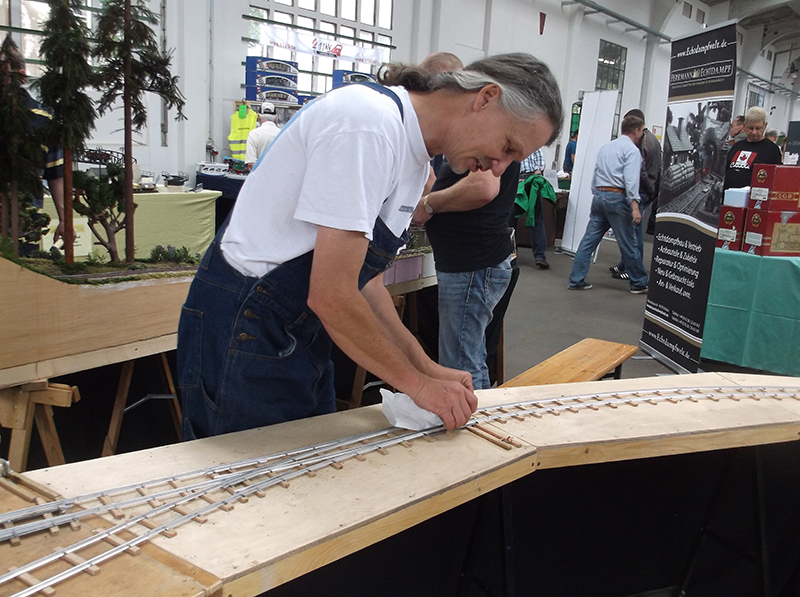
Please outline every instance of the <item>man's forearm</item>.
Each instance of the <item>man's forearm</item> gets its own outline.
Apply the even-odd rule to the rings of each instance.
[[[434,213],[466,211],[477,209],[490,202],[498,195],[500,188],[500,179],[496,177],[489,171],[477,171],[469,174],[450,187],[432,192],[427,195],[427,201]]]

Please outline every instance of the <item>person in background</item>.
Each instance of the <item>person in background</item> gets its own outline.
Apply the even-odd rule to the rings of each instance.
[[[59,222],[54,234],[54,243],[64,236],[64,167],[63,150],[60,145],[46,147],[42,145],[42,177],[46,182],[56,210]],[[23,89],[30,114],[30,126],[33,133],[37,134],[52,119],[52,115],[36,100],[29,94],[27,90]],[[9,57],[0,54],[0,71],[6,72],[11,60],[23,66],[19,71],[24,77],[22,83],[26,82],[25,63],[24,58],[13,43],[8,51],[14,55]],[[43,197],[39,196],[33,199],[33,205],[39,209],[43,208]],[[66,236],[63,241],[67,242]]]
[[[770,129],[765,132],[765,137],[777,145],[778,142],[779,132],[777,129]]]
[[[744,130],[745,126],[745,115],[740,115],[735,117],[731,124],[728,140],[729,147],[731,147],[737,142],[746,139],[746,134]]]
[[[753,107],[748,110],[745,119],[745,125],[746,139],[735,143],[728,153],[726,172],[722,189],[739,188],[750,186],[754,164],[781,164],[782,160],[780,148],[764,136],[767,123],[767,114],[761,107]]]
[[[567,144],[562,168],[564,172],[571,176],[573,170],[578,137],[578,131],[576,128]]]
[[[431,189],[417,206],[412,221],[418,225],[424,225],[431,244],[436,265],[438,301],[438,360],[441,365],[470,372],[474,389],[485,389],[491,386],[487,361],[486,329],[493,317],[493,309],[511,284],[514,247],[507,225],[514,202],[519,172],[519,162],[512,162],[499,178],[489,171],[455,172],[444,158]],[[445,73],[457,65],[451,54],[442,62],[437,54],[427,57],[419,66],[429,71],[443,68]]]
[[[533,225],[531,228],[531,242],[535,265],[541,269],[549,269],[550,265],[546,258],[547,237],[544,223],[542,203],[538,195],[534,199],[533,212]],[[519,180],[522,184],[530,177],[535,175],[543,176],[545,168],[545,162],[543,154],[541,150],[537,150],[521,162]]]
[[[349,358],[441,418],[447,430],[464,425],[477,407],[470,373],[435,364],[399,318],[381,274],[409,239],[406,231],[429,175],[431,155],[444,154],[453,172],[489,172],[497,178],[513,163],[557,137],[563,117],[560,93],[554,75],[542,62],[527,54],[515,53],[483,58],[453,73],[428,73],[416,67],[389,63],[380,70],[379,85],[351,84],[326,93],[302,108],[270,145],[244,183],[228,222],[211,244],[192,282],[179,322],[177,356],[183,415],[182,439],[189,440],[333,412],[335,404],[331,350],[334,342]]]
[[[634,294],[647,294],[648,275],[641,264],[641,256],[635,245],[633,227],[641,222],[641,211],[639,205],[639,186],[642,158],[637,144],[643,134],[645,121],[636,115],[629,115],[623,118],[619,137],[601,147],[598,153],[592,184],[593,200],[587,229],[576,253],[569,279],[568,290],[587,290],[593,288],[585,279],[591,264],[592,254],[609,228],[613,230],[623,256],[623,260],[630,279],[630,292]]]
[[[257,113],[258,117],[259,126],[251,131],[247,138],[245,163],[250,168],[254,167],[262,153],[280,132],[280,128],[276,125],[277,113],[275,106],[269,102],[262,102]]]
[[[652,204],[656,210],[661,168],[661,146],[656,136],[645,127],[642,136],[638,143],[642,158],[642,166],[639,185],[640,209],[643,217],[647,207]],[[643,254],[644,247],[643,240],[643,224],[640,222],[634,226],[635,243],[640,255],[640,260],[644,269]],[[629,276],[626,271],[623,258],[618,264],[609,268],[613,278],[628,280]],[[638,109],[631,109],[624,116],[634,115],[645,121],[643,112]]]

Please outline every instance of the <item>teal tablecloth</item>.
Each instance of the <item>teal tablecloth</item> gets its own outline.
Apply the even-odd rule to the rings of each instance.
[[[709,359],[780,374],[800,376],[800,258],[780,257],[763,257],[717,249],[715,255],[701,353],[702,358]]]

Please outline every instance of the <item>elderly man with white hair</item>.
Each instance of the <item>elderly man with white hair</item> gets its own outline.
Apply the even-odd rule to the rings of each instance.
[[[728,152],[726,172],[724,182],[724,189],[750,186],[754,164],[781,164],[781,151],[775,143],[764,137],[768,118],[765,111],[759,107],[752,107],[747,112],[745,118],[745,130],[747,138],[734,144]]]

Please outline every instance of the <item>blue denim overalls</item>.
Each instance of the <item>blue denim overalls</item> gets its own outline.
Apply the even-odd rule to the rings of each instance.
[[[307,305],[313,251],[282,264],[261,278],[245,276],[227,263],[218,245],[227,226],[223,226],[206,253],[196,275],[183,308],[178,329],[178,374],[183,415],[182,440],[188,440],[258,427],[335,411],[333,367],[330,357],[332,342],[321,322]],[[358,282],[359,289],[385,270],[408,239],[406,231],[398,239],[378,217]],[[390,95],[399,104],[399,100],[391,91],[379,88],[380,92]]]

